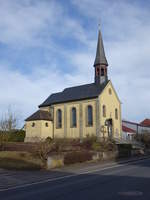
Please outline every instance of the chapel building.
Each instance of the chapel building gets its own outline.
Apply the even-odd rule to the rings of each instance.
[[[39,110],[26,119],[26,136],[25,141],[28,142],[44,140],[48,137],[55,138],[83,138],[94,135],[98,137],[103,137],[120,138],[122,130],[121,119],[121,103],[111,81],[108,78],[108,63],[105,54],[101,32],[99,29],[95,62],[93,67],[95,76],[93,83],[66,88],[62,92],[51,94],[43,103],[39,105]]]

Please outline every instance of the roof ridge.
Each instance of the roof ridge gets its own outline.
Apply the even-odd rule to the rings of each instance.
[[[67,89],[79,87],[83,86],[92,85],[96,83],[87,83],[89,84],[85,84],[74,86],[65,88],[62,92],[66,90]]]
[[[93,82],[94,83],[83,84],[85,85],[80,85],[68,88],[65,88],[62,92],[54,94],[51,94],[43,103],[39,105],[39,107],[43,107],[52,105],[54,104],[77,101],[82,100],[94,98],[97,98],[101,93],[108,83],[110,81],[108,81],[105,83],[100,85],[100,84],[98,85]]]

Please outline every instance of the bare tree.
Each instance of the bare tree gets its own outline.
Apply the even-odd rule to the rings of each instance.
[[[4,113],[0,120],[0,130],[3,131],[11,131],[15,129],[16,129],[16,128],[18,124],[18,119],[16,114],[12,111],[11,107],[10,106],[5,114]]]

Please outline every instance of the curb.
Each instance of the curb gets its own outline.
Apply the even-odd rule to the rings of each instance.
[[[146,156],[142,156],[134,158],[133,158],[126,160],[119,160],[121,161],[117,160],[119,161],[114,163],[121,164],[133,162],[140,160],[149,159],[150,157],[150,155],[144,155]]]

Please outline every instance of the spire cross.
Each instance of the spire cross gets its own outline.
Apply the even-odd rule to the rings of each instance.
[[[100,31],[101,20],[99,18],[98,28]]]

